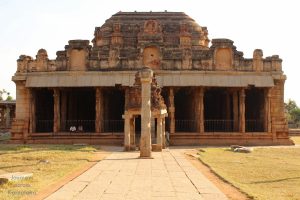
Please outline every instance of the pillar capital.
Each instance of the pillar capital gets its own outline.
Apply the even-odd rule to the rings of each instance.
[[[141,79],[152,79],[153,75],[153,71],[149,68],[148,67],[144,67],[141,71],[140,69],[139,75],[140,74]]]

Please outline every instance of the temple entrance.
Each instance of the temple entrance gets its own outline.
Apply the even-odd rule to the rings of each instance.
[[[124,119],[122,119],[122,116],[124,112],[125,96],[125,91],[118,88],[107,88],[103,90],[104,106],[104,112],[103,131],[106,132],[116,133],[124,132]]]
[[[195,91],[190,88],[184,87],[175,92],[174,100],[175,104],[175,132],[197,132],[197,126],[195,118],[195,111],[196,113],[195,107],[195,103],[194,92]]]
[[[74,88],[61,90],[61,100],[60,98],[61,103],[60,107],[61,117],[61,131],[69,131],[70,127],[75,126],[78,131],[87,132],[95,132],[95,92],[93,88]]]
[[[36,132],[41,132],[39,133],[46,132],[53,132],[53,129],[54,105],[53,90],[48,89],[46,88],[42,88],[44,89],[39,89],[35,90],[35,97],[36,101],[35,102],[35,106]]]
[[[225,88],[211,88],[205,92],[204,97],[204,120],[205,118],[204,124],[205,132],[231,132],[238,131],[238,95],[237,91],[231,91]]]
[[[264,130],[264,122],[265,114],[264,109],[265,111],[264,105],[264,101],[265,97],[264,93],[264,89],[260,88],[251,88],[247,90],[246,89],[245,108],[245,114],[246,126],[245,128],[246,132],[262,132],[267,130]]]

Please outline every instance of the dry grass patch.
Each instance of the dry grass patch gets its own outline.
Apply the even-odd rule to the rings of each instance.
[[[231,152],[229,149],[219,148],[205,148],[203,153],[199,151],[201,161],[210,166],[214,172],[255,199],[263,200],[278,199],[285,199],[287,200],[300,199],[300,192],[299,188],[300,184],[300,148],[256,148],[253,152],[248,154]]]
[[[295,145],[300,145],[300,136],[293,136],[290,138],[294,141]]]
[[[66,176],[78,170],[88,163],[97,161],[97,158],[100,150],[98,146],[84,146],[62,145],[14,145],[2,144],[0,147],[0,174],[15,172],[28,172],[33,173],[33,177],[29,179],[11,182],[1,185],[0,186],[0,200],[16,200],[25,197],[29,198],[48,186],[49,185],[61,180]]]

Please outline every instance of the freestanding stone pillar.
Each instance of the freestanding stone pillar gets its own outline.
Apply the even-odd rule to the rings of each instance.
[[[151,157],[151,84],[153,75],[153,71],[149,68],[145,68],[140,71],[141,83],[141,130],[140,151],[140,157]]]

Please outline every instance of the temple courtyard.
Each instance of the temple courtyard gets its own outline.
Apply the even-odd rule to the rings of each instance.
[[[16,181],[16,180],[0,185],[0,199],[44,199],[48,200],[87,199],[231,199],[300,199],[300,194],[297,188],[300,183],[300,161],[294,158],[300,157],[299,152],[300,137],[291,137],[296,144],[296,146],[288,146],[254,147],[253,152],[247,154],[232,152],[229,147],[169,147],[160,152],[152,152],[152,158],[145,159],[139,158],[139,151],[124,152],[123,148],[115,146],[47,145],[19,145],[1,144],[0,153],[0,176],[8,172],[25,172],[32,173],[32,178]]]

